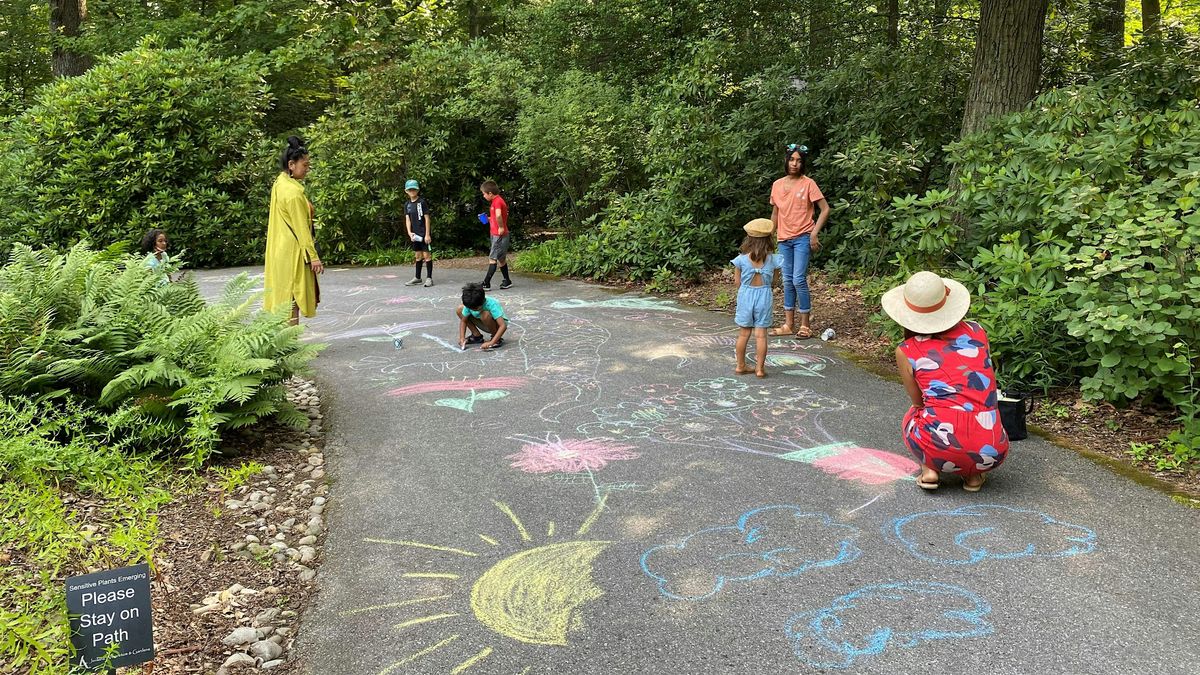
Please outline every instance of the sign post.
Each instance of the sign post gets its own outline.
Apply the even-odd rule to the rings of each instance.
[[[102,668],[112,674],[119,667],[139,664],[154,659],[149,570],[147,563],[134,566],[68,578],[66,582],[66,597],[74,655],[71,661],[71,667],[93,670]]]

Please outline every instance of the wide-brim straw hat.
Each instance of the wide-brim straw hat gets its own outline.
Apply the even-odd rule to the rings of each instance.
[[[774,224],[770,219],[762,218],[757,218],[745,224],[743,228],[750,237],[768,237],[772,235],[774,231]]]
[[[941,277],[933,272],[921,271],[911,276],[905,284],[895,287],[884,294],[881,301],[885,313],[900,325],[918,334],[933,335],[950,329],[965,317],[970,305],[970,294],[964,285],[952,279]]]

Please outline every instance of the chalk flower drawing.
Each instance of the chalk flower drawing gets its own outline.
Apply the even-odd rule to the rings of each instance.
[[[581,539],[595,521],[594,514],[584,521],[569,540],[554,541],[556,530],[554,521],[547,522],[543,544],[541,531],[532,532],[507,503],[492,501],[495,506],[511,523],[516,532],[508,538],[475,534],[485,546],[462,547],[412,540],[365,538],[365,542],[419,553],[415,556],[400,556],[394,559],[436,560],[500,558],[477,576],[470,589],[470,612],[476,621],[503,638],[528,645],[566,646],[571,636],[584,629],[583,609],[605,593],[593,580],[594,562],[612,542]],[[400,600],[342,611],[341,617],[370,616],[383,611],[395,611],[400,620],[392,626],[401,635],[412,632],[422,647],[397,659],[378,671],[378,675],[400,672],[432,672],[430,663],[423,667],[414,664],[464,638],[459,631],[446,631],[441,635],[421,637],[430,627],[461,622],[463,614],[453,606],[425,611],[420,608],[452,602],[453,593],[416,595],[408,593]],[[462,661],[450,673],[462,673],[488,659],[498,647],[492,644],[477,644],[453,658]],[[425,568],[401,574],[402,578],[418,580],[459,580],[463,570],[432,570]],[[502,557],[494,552],[514,544],[521,549]]]
[[[991,634],[994,629],[986,619],[992,610],[987,602],[967,590],[947,584],[911,581],[867,586],[835,599],[830,605],[814,611],[797,614],[790,619],[785,628],[797,658],[813,668],[848,668],[864,657],[876,656],[891,648],[913,648],[930,641],[979,637]]]
[[[862,554],[854,542],[860,531],[855,527],[835,523],[827,514],[807,513],[797,506],[782,505],[762,507],[742,514],[734,525],[713,527],[695,532],[675,542],[654,547],[644,552],[641,558],[642,571],[657,583],[660,593],[669,598],[679,600],[701,600],[714,596],[731,583],[748,582],[773,576],[792,577],[811,569],[835,566],[856,560]]]
[[[512,462],[513,467],[529,473],[575,473],[602,469],[611,461],[638,458],[638,453],[632,452],[633,446],[617,444],[609,441],[592,439],[559,439],[555,437],[542,442],[524,444],[519,452],[507,456]]]
[[[967,565],[979,563],[989,559],[1000,560],[1030,557],[1051,558],[1068,557],[1091,552],[1096,546],[1096,533],[1090,529],[1058,520],[1041,512],[997,505],[973,505],[951,510],[924,512],[895,519],[890,526],[896,540],[913,555],[925,561],[949,565]]]

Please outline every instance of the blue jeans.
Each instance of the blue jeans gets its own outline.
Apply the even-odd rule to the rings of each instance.
[[[778,246],[783,259],[782,269],[784,293],[784,310],[789,311],[794,310],[805,315],[811,311],[811,298],[807,278],[807,270],[811,253],[811,241],[809,233],[805,233],[791,239],[779,241]]]

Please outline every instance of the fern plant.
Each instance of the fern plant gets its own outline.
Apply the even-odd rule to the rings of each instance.
[[[160,276],[136,258],[113,251],[94,251],[81,243],[65,253],[15,246],[9,262],[0,272],[0,394],[52,401],[67,395],[89,401],[105,413],[103,433],[108,442],[135,450],[180,451],[196,466],[203,462],[217,445],[224,430],[248,426],[268,418],[301,428],[308,419],[285,400],[283,382],[306,367],[322,346],[299,342],[301,328],[288,326],[284,315],[256,312],[257,298],[250,293],[251,283],[244,275],[230,282],[219,299],[207,304],[192,281],[162,285]]]

